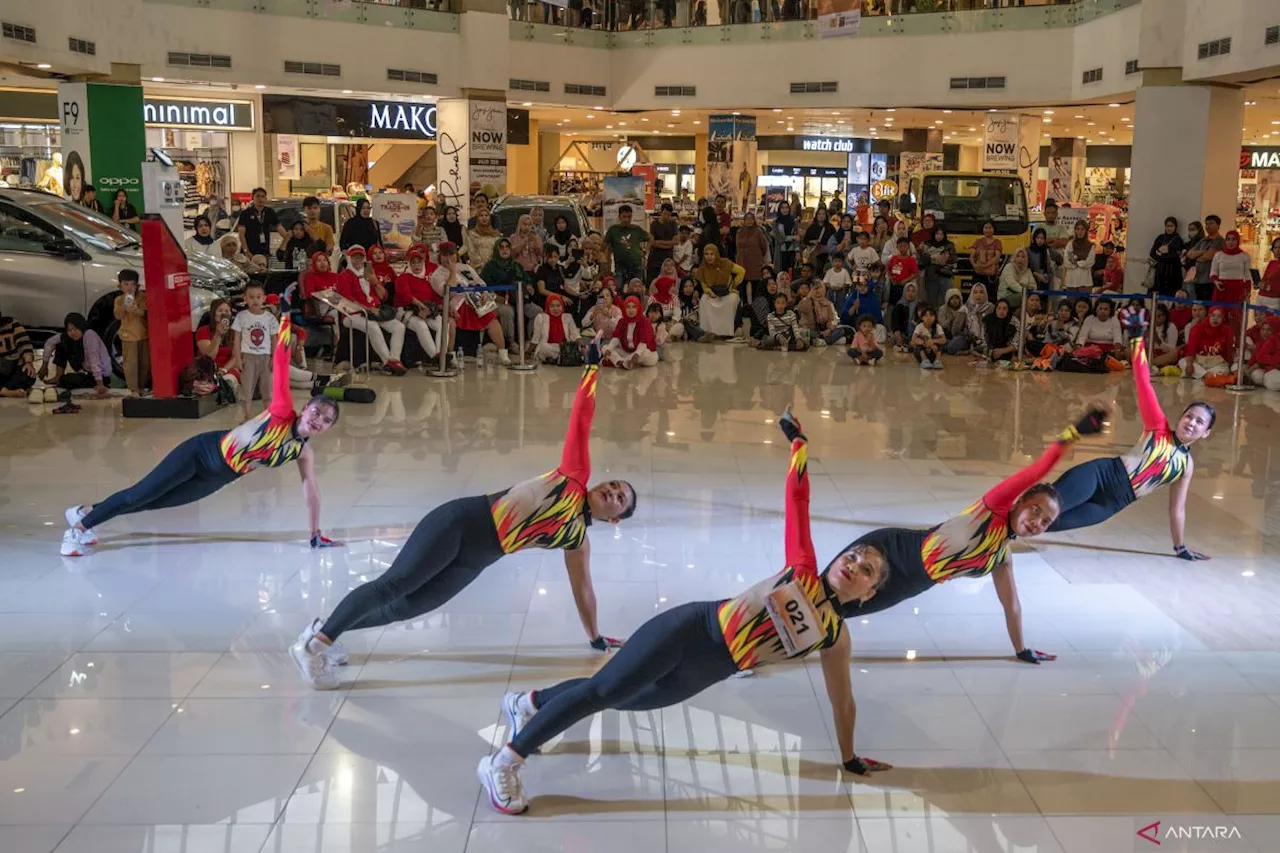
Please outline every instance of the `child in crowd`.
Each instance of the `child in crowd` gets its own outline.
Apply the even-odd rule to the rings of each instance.
[[[1262,275],[1256,300],[1258,304],[1274,309],[1280,309],[1280,238],[1276,238],[1271,245],[1271,257]]]
[[[934,310],[931,306],[925,305],[922,309],[920,322],[915,326],[911,340],[911,350],[918,364],[924,369],[942,369],[943,366],[940,359],[941,349],[946,342],[946,336]]]
[[[831,258],[832,264],[823,276],[822,281],[830,293],[830,298],[834,301],[843,304],[852,285],[852,277],[845,265],[845,257],[840,254],[833,254]]]
[[[652,282],[649,289],[649,304],[655,304],[659,306],[661,315],[665,318],[670,319],[674,311],[678,311],[676,291],[678,284],[678,273],[676,265],[673,259],[669,258],[662,262],[658,276]]]
[[[877,338],[875,321],[869,316],[864,315],[856,319],[856,330],[853,335],[851,343],[847,351],[848,355],[859,365],[878,365],[883,357],[883,344]]]
[[[279,322],[273,314],[266,309],[266,297],[263,284],[251,281],[244,290],[245,309],[235,316],[231,326],[233,333],[232,360],[227,370],[239,370],[244,419],[249,420],[255,385],[260,391],[264,408],[269,407],[272,390],[271,376],[272,372],[271,356],[279,329]]]
[[[1141,338],[1145,335],[1147,324],[1147,315],[1143,298],[1134,298],[1129,300],[1125,307],[1120,310],[1118,318],[1125,336],[1126,343],[1131,343],[1134,339]]]
[[[136,270],[126,269],[118,272],[118,284],[121,294],[115,298],[114,315],[119,322],[119,332],[125,377],[130,396],[138,396],[150,381],[150,361],[148,337],[146,294],[139,291],[139,276]]]
[[[686,278],[695,266],[695,246],[692,240],[692,231],[688,225],[680,225],[678,233],[678,240],[673,249],[673,260],[680,278]]]
[[[1187,332],[1187,327],[1192,319],[1192,307],[1184,303],[1171,303],[1169,307],[1169,317],[1171,321],[1184,336]],[[1175,293],[1175,298],[1189,299],[1187,289],[1178,289]]]
[[[801,327],[794,311],[789,308],[786,297],[779,293],[775,298],[775,310],[768,318],[766,335],[759,343],[759,349],[777,349],[795,351],[807,350],[809,344],[807,334]]]
[[[1169,309],[1163,304],[1157,304],[1155,311],[1152,335],[1152,351],[1151,364],[1153,369],[1175,364],[1178,359],[1179,339],[1179,329],[1171,322]]]
[[[890,304],[897,304],[900,300],[906,285],[915,281],[919,273],[918,263],[912,251],[910,240],[904,236],[897,239],[896,250],[886,266],[891,284],[890,299]]]
[[[624,369],[655,366],[658,360],[657,343],[652,325],[642,311],[640,297],[629,296],[624,300],[623,314],[603,352],[604,364]]]
[[[558,294],[550,294],[546,300],[546,310],[535,315],[530,344],[534,357],[545,363],[558,363],[560,359],[561,345],[565,343],[576,344],[581,340],[581,334],[571,314],[565,311],[563,298]]]
[[[880,253],[870,245],[870,234],[865,231],[857,233],[857,244],[849,254],[850,262],[856,275],[864,277],[869,274],[871,266],[880,262]]]
[[[584,329],[589,326],[598,340],[605,341],[611,337],[618,323],[622,316],[622,312],[616,303],[612,288],[605,286],[600,289],[595,304],[586,313],[583,320]]]
[[[1182,367],[1183,374],[1198,379],[1229,375],[1236,357],[1236,343],[1233,330],[1226,322],[1226,311],[1220,307],[1213,307],[1209,313],[1207,321],[1196,323],[1188,337]]]
[[[645,315],[653,328],[657,354],[659,362],[665,360],[664,344],[671,338],[670,324],[663,319],[661,306],[652,302],[646,309]]]
[[[1121,261],[1122,256],[1118,253],[1113,253],[1107,257],[1102,275],[1103,285],[1094,292],[1123,292],[1124,284],[1124,271]]]
[[[1276,318],[1270,317],[1258,325],[1260,329],[1259,334],[1260,341],[1247,365],[1250,378],[1255,385],[1262,386],[1270,390],[1280,390],[1280,335],[1276,335]]]

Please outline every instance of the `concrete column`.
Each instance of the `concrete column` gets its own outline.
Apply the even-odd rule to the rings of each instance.
[[[902,150],[907,151],[925,153],[943,153],[943,134],[941,130],[934,128],[908,128],[903,130]]]
[[[537,184],[540,193],[546,194],[550,192],[550,172],[556,169],[563,149],[567,144],[568,137],[556,132],[543,132],[538,137],[538,169]]]
[[[1234,224],[1244,109],[1244,91],[1226,86],[1182,85],[1178,68],[1144,73],[1144,81],[1137,93],[1131,175],[1126,282],[1127,290],[1139,290],[1147,272],[1146,250],[1168,216],[1175,216],[1185,237],[1187,223],[1215,213],[1222,218],[1224,232]]]
[[[708,196],[709,187],[708,168],[708,134],[695,134],[695,182],[693,195],[695,199]],[[708,198],[709,202],[713,200]]]

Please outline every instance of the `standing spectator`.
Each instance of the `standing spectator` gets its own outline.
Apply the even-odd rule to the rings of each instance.
[[[702,290],[699,308],[700,325],[709,336],[732,337],[735,332],[734,324],[741,298],[738,289],[745,275],[745,271],[741,266],[722,258],[714,245],[708,245],[703,249],[702,262],[693,272],[692,277]]]
[[[1107,290],[1105,276],[1108,266],[1108,262],[1112,257],[1116,257],[1116,244],[1111,241],[1104,241],[1101,246],[1102,250],[1101,254],[1096,254],[1091,272],[1093,282],[1094,292],[1102,292]]]
[[[825,347],[830,342],[828,338],[835,330],[838,320],[837,310],[832,300],[827,297],[825,285],[820,281],[810,291],[808,295],[797,303],[796,308],[801,327],[805,329],[814,345],[818,347]]]
[[[732,215],[728,208],[728,201],[725,195],[719,193],[714,199],[714,208],[719,231],[719,245],[727,248],[730,244],[729,238],[732,224]]]
[[[122,225],[137,230],[140,219],[137,209],[128,201],[127,192],[122,188],[116,190],[113,200],[111,219]]]
[[[700,218],[700,231],[695,247],[698,256],[708,244],[715,246],[719,254],[724,255],[724,245],[721,239],[717,215],[715,209],[709,206],[705,206],[701,209]]]
[[[826,208],[820,206],[816,209],[814,218],[803,234],[802,241],[804,254],[802,258],[803,262],[812,264],[816,267],[825,266],[826,244],[835,233],[835,229],[828,220],[828,214]]]
[[[447,206],[444,211],[444,216],[440,226],[444,233],[446,241],[453,243],[461,249],[464,245],[464,229],[457,207]],[[481,258],[477,258],[476,262],[481,264]],[[437,258],[438,256],[438,243],[437,245]]]
[[[245,419],[249,419],[255,387],[260,391],[264,408],[269,408],[272,394],[272,367],[271,356],[279,329],[279,322],[273,313],[265,309],[265,291],[260,283],[251,282],[244,291],[245,309],[235,316],[231,326],[233,334],[232,361],[228,370],[238,370],[241,380],[241,398]]]
[[[36,373],[33,348],[25,328],[12,317],[0,315],[0,397],[24,397],[35,383]]]
[[[921,227],[913,232],[910,233],[909,237],[914,248],[918,250],[927,242],[934,239],[937,225],[935,215],[931,213],[927,213],[923,215]]]
[[[618,207],[618,222],[610,226],[605,232],[604,242],[612,256],[615,276],[619,281],[629,281],[633,278],[641,278],[644,273],[644,257],[649,238],[648,233],[641,227],[632,223],[633,210],[630,205],[624,204]]]
[[[1240,247],[1240,233],[1234,229],[1226,233],[1223,249],[1215,254],[1212,260],[1210,277],[1214,287],[1212,297],[1214,301],[1233,303],[1243,303],[1248,299],[1252,285],[1251,267],[1252,260],[1248,253]],[[1240,309],[1228,309],[1226,319],[1234,328],[1240,317]]]
[[[556,243],[561,258],[569,259],[572,244],[575,238],[569,226],[568,218],[561,214],[556,216],[552,230],[547,236],[547,242]]]
[[[478,217],[481,211],[487,212],[491,212],[491,206],[488,198],[483,192],[479,192],[472,198],[471,205],[471,215],[466,224],[466,228],[474,228]],[[449,237],[452,241],[452,236]]]
[[[1053,199],[1048,199],[1044,207],[1045,223],[1044,227],[1047,234],[1049,247],[1055,254],[1055,263],[1061,266],[1063,254],[1072,235],[1072,230],[1064,223],[1058,223],[1059,207]]]
[[[896,304],[907,285],[912,284],[916,281],[919,271],[915,257],[911,252],[911,245],[908,237],[902,236],[897,239],[897,251],[893,254],[885,265],[887,270],[891,286],[890,291],[890,304]]]
[[[1271,259],[1268,263],[1262,275],[1257,300],[1258,304],[1275,309],[1280,309],[1280,238],[1276,238],[1271,245]]]
[[[67,389],[93,388],[98,397],[107,396],[106,382],[110,379],[112,362],[107,348],[98,334],[89,328],[83,315],[71,313],[65,317],[63,332],[50,337],[44,344],[43,368],[47,383]]]
[[[1092,287],[1092,269],[1095,256],[1095,248],[1088,236],[1088,224],[1083,220],[1078,220],[1074,228],[1074,238],[1067,247],[1064,258],[1065,273],[1064,289],[1081,292],[1089,292]]]
[[[889,243],[892,236],[892,232],[889,220],[881,216],[877,216],[874,221],[870,242],[871,247],[875,249],[879,254],[881,261],[883,258],[885,246]]]
[[[303,201],[302,207],[305,219],[306,232],[311,238],[314,243],[323,245],[323,251],[327,254],[332,252],[336,243],[334,229],[321,219],[322,208],[319,199],[314,196],[308,196]]]
[[[757,290],[761,289],[764,277],[764,268],[770,257],[768,240],[763,229],[758,226],[754,212],[747,212],[743,218],[743,223],[735,235],[737,263],[745,270],[745,280],[747,284],[746,300],[753,299]]]
[[[241,212],[237,224],[237,231],[241,244],[249,257],[259,256],[270,257],[270,235],[275,232],[283,239],[287,238],[287,234],[279,222],[276,212],[271,208],[266,206],[267,191],[259,186],[252,191],[252,204]]]
[[[472,226],[466,229],[462,244],[458,244],[467,257],[467,263],[471,265],[478,264],[482,266],[493,257],[496,245],[502,238],[501,232],[493,226],[491,214],[487,208],[478,212],[474,218]],[[534,234],[529,246],[536,249],[535,261],[541,258],[542,243]],[[532,268],[526,265],[523,259],[515,258],[528,271],[532,273]],[[514,241],[512,244],[513,258],[515,257]],[[446,234],[448,230],[446,221]]]
[[[1003,245],[995,235],[996,225],[989,220],[982,225],[982,236],[975,240],[970,257],[975,280],[980,281],[990,289],[997,285],[1003,256]]]
[[[1164,231],[1155,238],[1149,253],[1149,258],[1153,266],[1153,288],[1162,296],[1172,296],[1182,285],[1181,255],[1186,247],[1178,231],[1178,220],[1174,217],[1167,217],[1164,222]]]
[[[849,254],[849,258],[853,273],[861,278],[867,276],[871,265],[880,261],[880,252],[871,245],[871,235],[865,231],[860,231],[856,237],[856,245]]]
[[[695,265],[697,251],[693,241],[690,227],[686,225],[680,225],[678,231],[678,240],[673,249],[673,260],[676,266],[678,274],[682,277],[687,277]]]
[[[1034,278],[1037,289],[1051,290],[1055,287],[1057,264],[1054,258],[1052,250],[1048,243],[1047,233],[1044,228],[1038,228],[1034,231],[1031,245],[1028,251],[1028,265]]]
[[[118,333],[121,343],[123,366],[127,386],[131,396],[138,396],[148,383],[150,376],[150,363],[148,337],[146,294],[139,291],[139,274],[131,268],[118,272],[118,284],[121,294],[116,297],[113,309],[114,316],[120,324]]]
[[[221,251],[218,242],[214,237],[212,223],[208,216],[200,215],[194,221],[195,233],[186,240],[184,248],[188,257],[195,255],[206,255],[212,257],[220,257]]]
[[[923,263],[922,278],[924,282],[924,300],[933,305],[938,305],[943,301],[946,292],[951,286],[957,258],[956,247],[950,239],[945,226],[937,224],[927,240],[918,246],[919,257]],[[985,281],[985,278],[975,275],[974,281]]]
[[[907,224],[895,219],[891,236],[886,242],[881,254],[881,262],[888,266],[893,255],[900,253],[899,239],[907,239],[907,252],[912,258],[917,258],[917,252],[909,237]]]
[[[367,252],[374,245],[382,245],[382,236],[377,223],[372,217],[372,204],[368,198],[362,198],[356,201],[356,215],[347,221],[343,226],[339,239],[339,245],[344,253],[352,247],[359,246]]]
[[[856,233],[854,216],[846,213],[837,220],[838,224],[834,234],[826,241],[826,250],[829,255],[838,255],[847,258],[855,245]]]
[[[1204,236],[1187,251],[1185,257],[1195,265],[1195,298],[1202,301],[1210,301],[1213,292],[1212,267],[1213,258],[1226,246],[1225,241],[1219,232],[1221,223],[1220,217],[1211,214],[1205,217],[1204,223],[1205,231]]]
[[[99,214],[106,214],[101,202],[97,199],[95,186],[90,185],[86,185],[83,191],[83,195],[81,201],[81,205]]]
[[[434,206],[428,204],[423,206],[420,212],[413,237],[414,241],[425,245],[429,249],[430,255],[429,260],[434,263],[437,259],[437,248],[440,242],[448,239],[443,228],[438,221],[437,213]]]
[[[679,234],[679,222],[675,219],[673,205],[665,201],[660,208],[658,218],[650,223],[649,244],[646,281],[651,281],[657,277],[664,261],[672,258]]]
[[[784,271],[789,271],[794,268],[796,260],[796,247],[798,239],[797,224],[790,203],[786,201],[781,201],[778,207],[774,223],[778,269]]]
[[[1006,300],[1015,311],[1021,306],[1024,292],[1036,289],[1036,281],[1029,264],[1029,255],[1026,249],[1020,248],[1015,251],[1011,263],[1006,264],[999,277],[997,298]]]

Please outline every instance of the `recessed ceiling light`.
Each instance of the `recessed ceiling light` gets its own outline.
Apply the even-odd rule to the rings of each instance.
[[[1075,138],[1078,139],[1083,140],[1085,137],[1081,135],[1079,135]]]
[[[345,89],[341,91],[344,94],[352,94],[354,90],[346,89]]]
[[[1122,117],[1121,116],[1120,121],[1124,123],[1130,122],[1130,119],[1127,117]]]
[[[840,114],[839,111],[833,111],[832,110],[831,115],[837,116]]]
[[[772,112],[777,113],[781,113],[783,109],[779,108],[774,108],[773,107]]]
[[[1087,126],[1096,126],[1096,123],[1094,122],[1089,122],[1088,121]]]
[[[1075,115],[1074,118],[1077,119],[1083,119],[1086,117],[1083,115]]]
[[[778,120],[777,119],[776,124],[785,124],[785,121],[783,120]]]
[[[1043,110],[1043,114],[1046,115],[1052,115],[1054,114],[1054,110],[1050,109],[1045,109],[1047,110]]]
[[[1052,120],[1047,118],[1042,120],[1043,125],[1044,124],[1051,124]]]
[[[992,113],[994,113],[998,111],[998,110],[994,108],[991,108],[987,110],[987,112]]]
[[[970,127],[967,129],[971,132],[974,132],[978,129],[975,127]]]
[[[614,125],[606,125],[606,128],[609,129],[613,129],[614,127]]]
[[[701,121],[700,120],[697,120],[693,121],[694,126],[695,125],[700,125],[701,123]]]
[[[522,106],[527,107],[532,106],[532,102],[522,102]]]
[[[666,126],[669,128],[673,128],[677,125],[673,124],[667,124]]]
[[[52,68],[51,64],[45,63],[40,63],[35,66],[41,70],[48,70]]]
[[[598,111],[602,111],[604,109],[603,106],[593,106],[591,109]]]
[[[672,111],[671,109],[671,115],[675,116],[679,116],[681,113],[681,111],[677,109],[673,109]]]
[[[942,120],[935,120],[934,123],[936,125],[940,125],[944,124]]]
[[[621,126],[625,126],[628,124],[625,122],[619,122],[618,125]]]
[[[1109,102],[1108,107],[1114,108],[1117,108],[1121,106],[1119,103],[1110,103]]]
[[[254,89],[262,90],[266,88],[266,86],[262,84],[256,84]]]
[[[733,111],[732,114],[734,116],[738,116],[742,115],[740,111]]]
[[[647,118],[642,118],[641,121],[643,123],[647,123],[651,120]]]
[[[588,119],[594,119],[595,115],[591,113],[587,113],[585,117]]]
[[[161,77],[155,77],[151,78],[153,82],[165,82],[165,78]]]
[[[785,129],[789,132],[793,132],[794,131],[794,127],[790,126],[789,126]]]
[[[945,114],[952,114],[953,111],[949,109],[944,109],[943,112]]]

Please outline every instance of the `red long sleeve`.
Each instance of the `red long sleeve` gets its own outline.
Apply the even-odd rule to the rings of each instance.
[[[560,470],[564,475],[576,480],[585,487],[590,476],[589,440],[595,409],[598,365],[587,365],[584,369],[572,406],[569,425],[563,449]]]
[[[810,500],[810,485],[807,473],[807,441],[801,437],[792,442],[792,454],[786,484],[785,509],[785,558],[787,566],[796,570],[797,575],[817,572],[816,553],[811,539],[809,510]]]
[[[1068,444],[1067,440],[1057,440],[1035,462],[999,483],[984,495],[983,501],[991,511],[1001,515],[1007,515],[1013,504],[1022,493],[1043,479],[1065,453]]]
[[[1252,363],[1254,367],[1269,370],[1280,368],[1280,332],[1266,339],[1255,349]]]
[[[281,319],[272,359],[272,376],[273,390],[269,410],[274,417],[289,418],[294,415],[294,410],[289,375],[292,333],[289,315],[285,314]]]
[[[1150,370],[1144,341],[1138,338],[1133,348],[1132,365],[1135,382],[1135,390],[1139,411],[1146,431],[1163,432],[1168,430],[1168,422],[1155,394],[1150,377]]]

